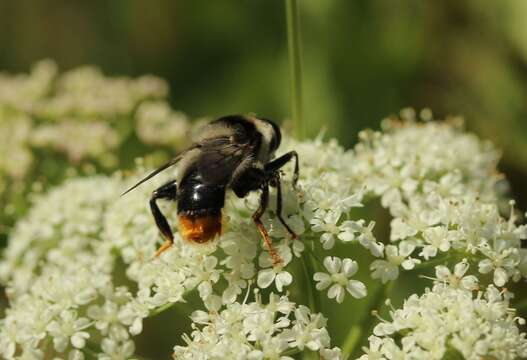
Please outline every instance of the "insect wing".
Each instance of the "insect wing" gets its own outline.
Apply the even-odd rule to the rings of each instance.
[[[208,140],[202,144],[200,156],[198,160],[198,169],[205,183],[214,184],[227,184],[230,180],[234,172],[245,159],[253,155],[254,151],[254,146],[250,143],[246,142],[242,143],[233,141],[230,137],[221,137]]]
[[[123,196],[136,188],[140,185],[152,178],[161,172],[178,163],[188,151],[192,150],[196,148],[199,148],[200,144],[195,144],[180,154],[149,174],[131,187],[121,194],[121,196]]]

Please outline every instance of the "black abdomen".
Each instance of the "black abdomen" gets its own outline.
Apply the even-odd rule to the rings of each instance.
[[[221,210],[224,206],[225,192],[225,187],[223,186],[211,184],[204,184],[199,173],[196,168],[191,168],[182,180],[179,186],[177,199],[178,203],[178,214],[195,215],[208,215],[221,214]]]

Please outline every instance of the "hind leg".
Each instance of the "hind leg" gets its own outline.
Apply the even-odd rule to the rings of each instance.
[[[273,266],[279,265],[282,261],[276,250],[272,245],[272,242],[267,231],[260,220],[267,207],[269,198],[269,189],[266,184],[262,189],[262,194],[260,200],[260,206],[252,216],[252,218],[261,234],[264,239],[264,242],[267,247],[273,263]]]
[[[175,180],[171,180],[154,191],[151,198],[149,203],[150,205],[151,211],[157,226],[165,240],[164,244],[156,251],[155,256],[157,257],[166,250],[172,245],[174,240],[172,231],[168,222],[166,218],[159,208],[156,201],[160,199],[175,201],[177,193],[177,184]]]

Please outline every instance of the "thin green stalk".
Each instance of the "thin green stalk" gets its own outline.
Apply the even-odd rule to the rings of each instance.
[[[293,131],[295,136],[300,139],[304,136],[302,105],[302,80],[300,34],[299,12],[298,9],[297,0],[285,0],[287,28],[288,48],[289,65],[290,87],[290,102],[293,127]]]
[[[94,359],[98,359],[99,353],[96,352],[92,350],[87,347],[85,347],[82,351],[86,358],[87,359],[89,360]]]
[[[413,270],[420,270],[432,268],[436,266],[437,265],[442,265],[446,264],[451,260],[456,258],[456,254],[449,253],[443,256],[440,256],[431,260],[426,261],[416,265],[415,266]]]
[[[83,350],[84,355],[86,355],[87,359],[98,359],[99,355],[102,351],[99,345],[91,341],[87,341],[85,346]]]
[[[527,309],[527,299],[524,299],[518,303],[513,307],[518,311],[522,311],[526,309]]]
[[[382,307],[385,300],[389,297],[395,282],[395,280],[382,286],[376,291],[375,295],[371,300],[368,310],[365,314],[364,318],[359,325],[355,325],[351,327],[341,347],[344,354],[350,358],[354,358],[358,357],[360,341],[364,339],[364,335],[369,336],[372,332],[374,328],[377,318],[371,314],[374,310],[378,311]],[[353,355],[353,357],[349,356]]]
[[[281,353],[281,356],[289,356],[296,355],[302,352],[302,351],[297,348],[291,348]]]
[[[150,311],[148,317],[152,317],[157,315],[173,307],[177,308],[180,312],[187,313],[192,313],[193,309],[191,306],[190,306],[185,302],[175,302],[173,303],[168,303],[158,307],[151,310]]]
[[[341,348],[342,348],[343,353],[348,355],[354,352],[355,349],[362,336],[362,329],[361,325],[353,325],[350,329],[343,344]]]
[[[151,310],[150,311],[148,317],[152,317],[157,315],[163,312],[168,309],[173,307],[176,304],[174,303],[168,303],[153,309]]]
[[[317,290],[313,288],[313,282],[314,282],[312,278],[313,274],[311,270],[311,267],[309,263],[310,259],[308,259],[306,255],[301,257],[301,262],[305,280],[306,296],[307,294],[308,305],[312,313],[318,312],[319,308],[315,297],[315,293],[313,293]]]

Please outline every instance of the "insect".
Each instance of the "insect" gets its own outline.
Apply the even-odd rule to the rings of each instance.
[[[158,207],[157,200],[162,199],[177,202],[177,213],[179,221],[179,231],[183,239],[192,243],[207,243],[222,233],[222,212],[225,202],[225,194],[228,189],[232,190],[239,198],[243,198],[253,191],[261,190],[259,205],[252,218],[263,238],[264,242],[275,265],[281,261],[261,220],[269,202],[269,186],[277,188],[276,216],[294,240],[297,236],[284,220],[282,216],[282,192],[280,180],[280,169],[294,158],[293,187],[298,182],[299,173],[298,154],[293,150],[273,160],[274,154],[281,142],[281,133],[279,127],[271,120],[250,116],[232,115],[218,118],[205,126],[197,140],[186,150],[138,182],[123,194],[127,193],[164,170],[178,163],[180,167],[177,178],[166,183],[152,192],[150,207],[156,224],[165,240],[164,244],[156,251],[156,257],[173,245],[174,238],[171,228],[165,216]]]

